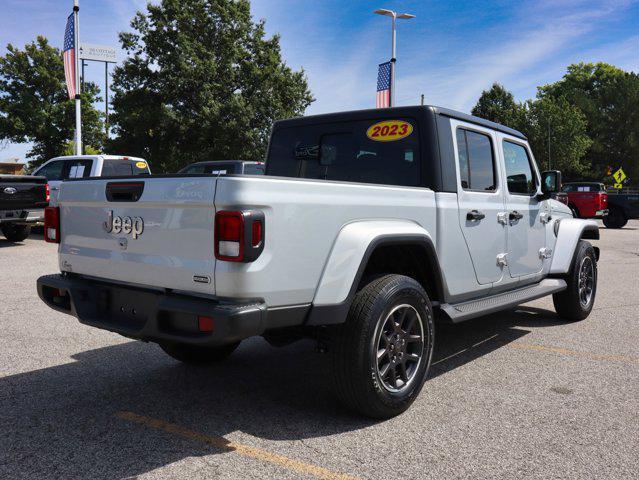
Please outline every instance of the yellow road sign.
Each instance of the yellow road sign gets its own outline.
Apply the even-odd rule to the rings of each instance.
[[[614,188],[618,189],[622,189],[623,188],[623,184],[619,183],[615,183],[614,186]]]
[[[622,169],[623,168],[619,168],[613,175],[613,176],[617,183],[622,183],[627,177],[625,173]]]

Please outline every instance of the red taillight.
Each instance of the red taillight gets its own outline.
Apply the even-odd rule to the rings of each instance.
[[[45,186],[46,197],[46,201],[47,203],[50,202],[50,188],[48,182]]]
[[[265,238],[265,220],[264,213],[258,210],[244,210],[242,211],[218,211],[215,216],[215,257],[219,260],[234,262],[252,262],[259,257],[264,248]]]
[[[51,243],[60,243],[60,212],[58,207],[46,207],[44,216],[45,220],[44,233],[45,241]]]
[[[257,220],[253,222],[252,227],[252,234],[251,243],[252,247],[259,247],[262,241],[262,222],[259,220]]]
[[[241,262],[244,258],[244,217],[242,212],[234,211],[221,211],[216,213],[215,220],[215,255],[218,260]]]

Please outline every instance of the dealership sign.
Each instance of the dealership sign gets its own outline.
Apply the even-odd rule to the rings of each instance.
[[[79,58],[85,60],[89,60],[107,62],[117,62],[117,53],[115,48],[109,46],[81,43],[79,50]]]

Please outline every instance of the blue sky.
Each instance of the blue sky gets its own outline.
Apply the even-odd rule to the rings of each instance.
[[[304,68],[316,100],[308,110],[309,114],[374,107],[377,64],[390,58],[390,19],[372,14],[375,8],[386,8],[413,13],[417,18],[398,22],[397,104],[418,104],[422,92],[427,102],[469,112],[482,91],[496,81],[505,85],[520,101],[534,97],[538,86],[560,79],[568,64],[581,61],[606,61],[628,70],[639,71],[639,0],[549,0],[516,2],[504,0],[469,1],[431,1],[257,0],[252,1],[252,11],[256,19],[265,18],[268,35],[280,33],[284,60],[294,69]],[[66,16],[71,10],[73,0],[0,0],[0,50],[4,53],[7,42],[21,47],[39,34],[47,36],[54,45],[61,47]],[[145,8],[146,0],[80,0],[82,42],[117,45],[117,33],[129,28],[129,22],[136,10]],[[25,155],[28,145],[7,145],[0,153],[0,159]],[[87,79],[104,84],[104,69],[93,63],[87,69]]]

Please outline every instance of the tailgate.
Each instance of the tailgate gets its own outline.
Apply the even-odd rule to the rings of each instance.
[[[43,208],[46,204],[46,179],[43,177],[19,176],[2,176],[0,179],[0,209],[5,210],[18,210],[34,208]]]
[[[87,180],[63,182],[59,198],[61,225],[60,267],[62,271],[69,271],[98,278],[146,286],[210,294],[214,293],[214,195],[217,178],[212,177],[138,177],[121,179]]]

